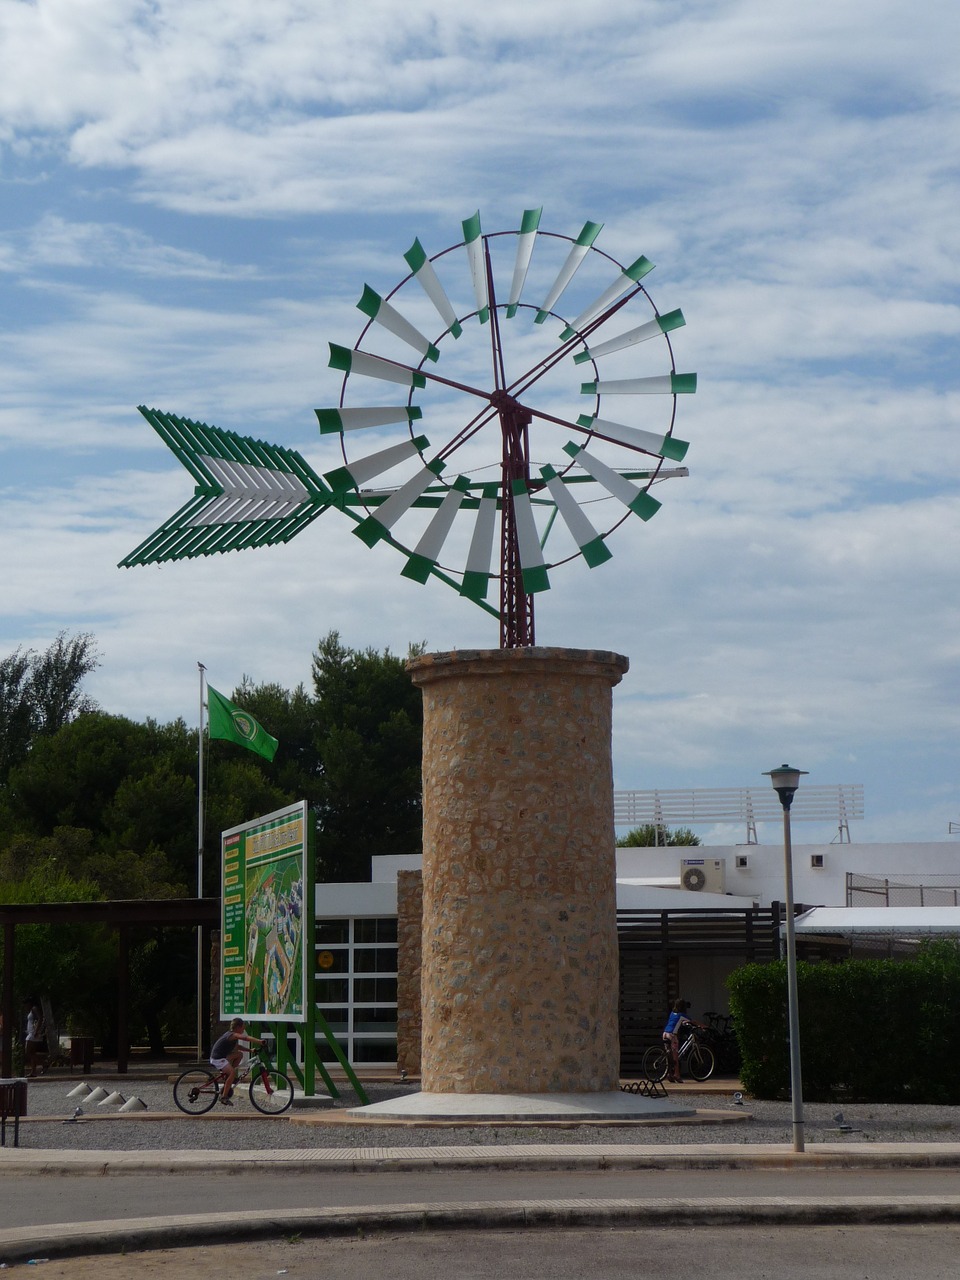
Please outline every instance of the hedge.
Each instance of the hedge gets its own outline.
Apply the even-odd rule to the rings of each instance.
[[[798,963],[798,996],[803,1090],[805,1099],[960,1104],[960,944],[945,941],[929,944],[909,960],[849,960],[839,963]],[[789,1064],[786,962],[747,965],[731,974],[727,981],[742,1059],[741,1079],[745,1089],[758,1098],[789,1097]]]

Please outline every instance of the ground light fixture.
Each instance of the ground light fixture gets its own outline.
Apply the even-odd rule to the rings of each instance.
[[[783,812],[786,924],[786,942],[789,1042],[793,1147],[796,1152],[804,1151],[804,1127],[799,1027],[794,906],[790,809],[801,778],[808,771],[798,770],[784,763],[778,768],[766,772],[780,800]]]

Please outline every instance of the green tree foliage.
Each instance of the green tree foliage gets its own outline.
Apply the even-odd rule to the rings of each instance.
[[[137,722],[96,709],[82,691],[82,679],[98,664],[92,636],[60,637],[42,654],[19,650],[0,661],[0,901],[38,901],[193,896],[197,880],[197,733],[182,723]],[[219,739],[208,743],[205,758],[205,894],[219,892],[219,832],[304,798],[318,814],[319,875],[333,879],[367,879],[371,854],[420,852],[421,697],[406,674],[404,661],[387,652],[349,650],[333,631],[321,640],[313,658],[312,691],[243,679],[231,699],[254,715],[281,743],[273,763]],[[86,1020],[84,1030],[109,1037],[115,1020],[115,939],[109,931],[80,930],[78,935],[34,933],[18,960],[18,988],[51,996],[57,1009]],[[178,1010],[189,1018],[193,965],[189,933],[141,930],[131,940],[134,1018],[139,1014],[156,1049]],[[86,936],[95,973],[77,957]]]
[[[370,649],[360,652],[344,648],[335,630],[322,639],[312,662],[317,724],[315,744],[320,768],[313,797],[318,819],[318,873],[328,880],[366,880],[369,876],[369,859],[373,854],[419,854],[422,844],[421,773],[422,699],[406,672],[404,659]],[[411,657],[423,651],[421,645],[410,648]]]
[[[18,649],[0,661],[0,784],[6,779],[11,768],[25,759],[37,737],[54,733],[81,714],[94,709],[95,704],[82,690],[83,679],[100,665],[94,637],[86,632],[70,637],[62,631],[44,652]]]
[[[658,827],[654,824],[644,824],[633,829],[623,836],[617,839],[617,847],[689,846],[699,846],[701,842],[691,829],[684,827],[671,830],[665,827]]]

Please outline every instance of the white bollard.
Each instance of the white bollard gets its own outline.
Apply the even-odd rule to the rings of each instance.
[[[80,1097],[85,1097],[91,1093],[91,1087],[84,1081],[78,1084],[66,1094],[67,1098]]]
[[[133,1096],[120,1107],[120,1112],[128,1112],[147,1109],[147,1104],[137,1096]]]
[[[104,1098],[108,1096],[108,1091],[100,1086],[96,1086],[88,1095],[86,1101],[91,1104],[98,1103]]]
[[[125,1100],[124,1095],[117,1091],[114,1091],[98,1101],[97,1105],[100,1107],[111,1105],[121,1105]]]

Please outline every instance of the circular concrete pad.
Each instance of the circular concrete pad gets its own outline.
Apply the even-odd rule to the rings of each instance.
[[[597,1093],[531,1093],[527,1094],[455,1093],[432,1093],[423,1091],[353,1109],[346,1114],[366,1119],[479,1120],[527,1121],[534,1120],[570,1121],[660,1119],[688,1117],[696,1113],[693,1109],[679,1106],[666,1099],[652,1099],[617,1091]]]

